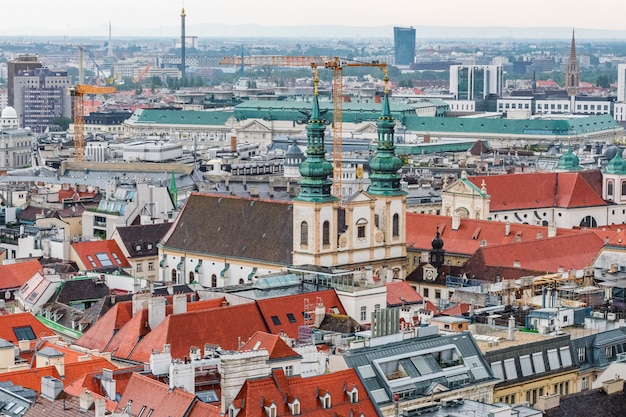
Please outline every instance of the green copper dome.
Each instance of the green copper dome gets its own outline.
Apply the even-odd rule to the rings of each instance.
[[[332,182],[330,179],[333,174],[333,167],[331,163],[325,159],[324,139],[326,128],[325,121],[321,118],[318,101],[317,88],[313,100],[313,105],[311,115],[306,127],[308,140],[307,147],[307,159],[300,164],[299,169],[301,175],[299,195],[294,199],[301,201],[311,201],[316,202],[333,201],[337,199],[331,195],[331,190]]]
[[[573,171],[582,169],[579,164],[579,159],[575,154],[574,155],[569,147],[567,153],[560,158],[557,167],[557,169]]]
[[[369,163],[372,173],[369,177],[370,181],[368,192],[373,195],[398,195],[405,194],[400,185],[400,177],[398,173],[402,166],[402,160],[395,155],[394,133],[395,121],[391,115],[387,91],[385,92],[382,113],[377,122],[378,143],[376,154],[371,158]]]
[[[622,157],[620,148],[618,150],[615,156],[607,165],[604,170],[605,173],[609,174],[626,175],[626,161]]]

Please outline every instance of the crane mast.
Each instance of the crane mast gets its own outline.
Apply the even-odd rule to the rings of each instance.
[[[343,138],[342,124],[343,102],[343,67],[378,67],[385,72],[385,80],[387,80],[387,64],[379,61],[367,62],[359,62],[343,60],[339,57],[317,56],[269,56],[231,57],[225,57],[220,61],[220,65],[243,66],[269,66],[292,67],[310,67],[314,69],[322,67],[333,71],[333,153],[333,179],[332,194],[342,202],[342,190],[343,168],[342,156]],[[385,81],[385,89],[387,85]]]

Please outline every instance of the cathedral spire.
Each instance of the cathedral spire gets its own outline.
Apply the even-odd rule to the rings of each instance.
[[[306,129],[308,141],[307,144],[307,158],[299,167],[301,178],[299,182],[300,186],[300,193],[295,199],[300,201],[323,202],[336,200],[331,193],[331,189],[332,181],[328,178],[333,176],[333,171],[332,164],[325,159],[324,137],[326,128],[325,121],[321,116],[318,99],[318,87],[319,81],[316,70],[314,76],[314,91],[311,115],[307,123]]]
[[[374,195],[400,195],[405,193],[400,186],[400,178],[397,171],[402,167],[402,161],[395,155],[394,133],[395,122],[391,114],[388,93],[388,77],[385,73],[385,84],[382,113],[377,122],[378,140],[377,148],[375,156],[370,159],[370,167],[372,171],[370,178],[371,182],[367,192]]]
[[[578,94],[579,88],[579,79],[580,75],[576,52],[575,36],[575,32],[573,29],[571,43],[569,59],[566,72],[565,88],[569,96],[574,96]]]

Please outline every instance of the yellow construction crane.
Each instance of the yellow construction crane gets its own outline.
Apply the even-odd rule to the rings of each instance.
[[[358,62],[345,60],[338,57],[316,56],[252,56],[248,57],[225,57],[220,61],[221,65],[244,66],[271,66],[294,67],[310,67],[314,69],[321,67],[333,70],[333,195],[342,201],[342,126],[343,92],[343,69],[347,67],[380,67],[385,73],[385,82],[387,82],[387,64],[379,61],[367,62]]]
[[[74,160],[78,162],[84,162],[84,95],[97,94],[109,94],[117,92],[114,86],[95,86],[82,84],[78,84],[74,87],[70,88],[70,95],[74,97],[74,145],[75,151]]]
[[[141,82],[143,79],[148,73],[151,68],[151,64],[149,64],[141,70],[136,77],[134,77],[133,81],[134,83]]]

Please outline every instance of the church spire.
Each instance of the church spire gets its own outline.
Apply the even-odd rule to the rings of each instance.
[[[382,113],[377,122],[378,140],[376,155],[370,159],[370,166],[372,173],[370,176],[370,185],[368,189],[368,193],[374,195],[400,195],[405,193],[400,186],[400,178],[397,172],[402,166],[402,161],[395,155],[394,133],[395,122],[391,114],[388,95],[388,77],[385,73],[385,84]]]
[[[575,32],[573,29],[571,43],[569,59],[566,72],[565,88],[569,96],[574,96],[578,94],[579,88],[579,79],[580,75],[576,52],[575,36]]]
[[[331,193],[331,188],[332,182],[328,177],[332,177],[333,171],[332,164],[325,159],[325,154],[324,139],[326,127],[325,122],[321,116],[318,99],[318,87],[319,81],[316,70],[314,76],[314,90],[312,110],[306,128],[308,140],[307,147],[307,157],[305,161],[300,164],[299,170],[301,175],[300,186],[300,193],[295,199],[300,201],[323,202],[336,200]]]

